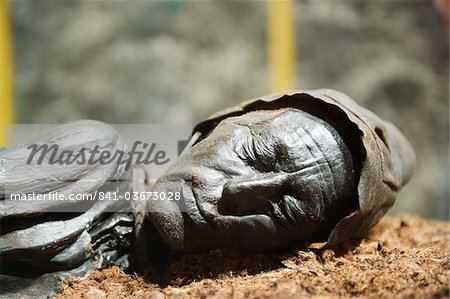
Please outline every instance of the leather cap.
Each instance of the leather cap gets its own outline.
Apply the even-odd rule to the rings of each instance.
[[[399,130],[391,123],[381,119],[370,111],[360,106],[345,94],[329,89],[321,89],[317,90],[295,90],[277,94],[273,94],[251,100],[218,112],[195,126],[193,133],[200,136],[199,140],[205,138],[224,118],[242,115],[250,111],[279,109],[288,107],[302,110],[327,121],[337,130],[346,143],[352,153],[356,175],[359,177],[357,189],[359,208],[340,220],[332,230],[328,238],[327,244],[331,245],[343,242],[352,237],[357,237],[363,235],[381,219],[394,202],[398,191],[410,178],[415,167],[415,154],[410,144]]]

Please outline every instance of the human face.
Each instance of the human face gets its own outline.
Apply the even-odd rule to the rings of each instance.
[[[181,201],[163,202],[149,202],[149,216],[164,240],[175,250],[188,251],[219,247],[263,251],[287,245],[293,242],[318,238],[337,221],[335,215],[348,214],[355,188],[353,164],[350,151],[334,128],[324,121],[305,112],[293,108],[268,111],[257,111],[225,119],[206,137],[184,152],[174,164],[153,186],[152,192],[179,192],[183,195]]]

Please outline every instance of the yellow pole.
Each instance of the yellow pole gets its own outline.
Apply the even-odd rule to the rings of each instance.
[[[0,146],[7,145],[6,127],[14,122],[13,103],[13,96],[12,79],[13,75],[12,66],[12,51],[10,31],[9,8],[7,0],[0,0]]]
[[[294,2],[293,0],[268,0],[268,43],[269,65],[269,70],[271,85],[271,90],[275,92],[295,88],[295,66],[296,62],[295,55],[295,39],[294,20],[293,16]]]

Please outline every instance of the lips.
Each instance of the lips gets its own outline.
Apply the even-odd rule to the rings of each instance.
[[[192,185],[192,181],[185,181],[182,185],[182,197],[184,205],[185,211],[192,221],[197,224],[208,224],[205,217],[201,212],[198,202],[199,196],[195,190]]]

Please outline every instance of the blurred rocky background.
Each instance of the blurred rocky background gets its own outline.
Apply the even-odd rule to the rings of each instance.
[[[61,123],[83,118],[97,119],[110,123],[193,123],[220,109],[269,92],[269,73],[267,61],[267,3],[263,1],[195,1],[168,0],[164,1],[11,1],[14,40],[16,112],[18,123]],[[413,211],[427,217],[449,219],[448,139],[449,135],[449,67],[448,24],[434,1],[322,1],[296,1],[294,10],[297,63],[296,88],[308,89],[325,87],[338,89],[397,125],[413,144],[418,156],[418,169],[411,183],[402,191],[392,212]]]

